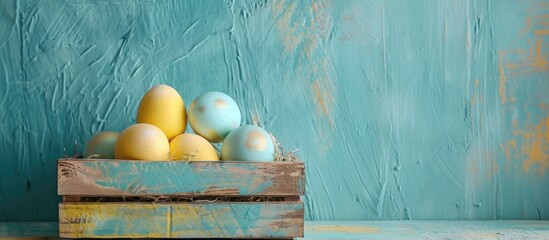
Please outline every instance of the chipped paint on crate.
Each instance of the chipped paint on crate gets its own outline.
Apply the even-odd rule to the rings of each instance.
[[[284,196],[291,195],[304,195],[304,164],[299,162],[260,163],[256,162],[196,162],[174,161],[143,161],[74,159],[72,160],[58,160],[58,191],[60,195],[99,196],[169,195],[221,195],[225,196],[250,195]]]
[[[101,238],[114,237],[138,237],[142,238],[153,237],[251,237],[257,238],[266,237],[286,237],[303,236],[303,203],[294,202],[290,203],[276,202],[233,203],[222,202],[218,203],[60,203],[60,231],[61,237],[97,237]]]

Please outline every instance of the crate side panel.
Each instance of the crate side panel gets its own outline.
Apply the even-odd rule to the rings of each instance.
[[[168,204],[138,203],[60,203],[60,236],[70,238],[124,238],[128,237],[149,238],[231,238],[239,237],[254,238],[276,237],[278,238],[303,236],[303,203],[206,203],[201,204],[177,203]]]
[[[163,162],[112,160],[59,160],[58,165],[58,195],[99,196],[126,196],[149,195],[217,195],[226,196],[249,195],[268,195],[273,196],[296,195],[304,195],[304,163],[244,163],[202,162]]]
[[[229,203],[227,204],[215,204],[194,206],[190,205],[183,205],[173,208],[172,227],[172,236],[179,237],[288,237],[293,237],[302,236],[303,232],[303,203],[285,203],[281,204],[259,203],[245,203],[233,204]]]
[[[167,237],[167,229],[170,225],[167,217],[171,210],[169,206],[158,204],[136,204],[132,203],[114,204],[86,203],[61,203],[59,207],[59,227],[60,237],[73,238],[96,237],[108,238],[113,237],[137,237],[154,238]]]

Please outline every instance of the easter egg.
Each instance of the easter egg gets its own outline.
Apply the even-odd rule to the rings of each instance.
[[[269,134],[263,129],[254,125],[244,125],[235,129],[229,133],[223,142],[221,153],[221,159],[224,160],[251,161],[255,161],[266,162],[273,161],[274,157],[274,144]]]
[[[137,117],[137,123],[146,123],[154,125],[161,129],[170,141],[176,136],[183,133],[186,127],[186,112],[183,100],[177,91],[172,87],[165,85],[157,85],[149,90],[142,98],[138,108]]]
[[[115,144],[119,135],[120,134],[116,132],[107,131],[96,134],[86,143],[84,150],[84,158],[90,157],[94,158],[114,159]]]
[[[170,141],[170,151],[171,159],[174,160],[199,161],[216,161],[220,159],[215,149],[209,141],[198,135],[190,133],[185,133],[175,137],[175,138]]]
[[[221,92],[207,92],[202,94],[193,100],[189,108],[189,120],[191,127],[195,133],[203,137],[211,142],[222,142],[229,132],[239,126],[241,121],[241,115],[239,107],[231,97]]]
[[[144,123],[139,123],[130,126],[121,132],[115,144],[115,159],[138,160],[167,160],[169,152],[169,142],[166,136],[161,129],[153,125]]]

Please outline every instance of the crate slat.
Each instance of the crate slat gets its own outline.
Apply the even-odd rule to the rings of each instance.
[[[231,203],[226,202],[214,203],[85,203],[59,203],[60,238],[85,238],[89,237],[100,238],[128,238],[132,237],[147,238],[192,238],[196,237],[205,238],[287,238],[303,236],[304,215],[302,202],[265,202]]]
[[[134,196],[157,195],[198,196],[226,196],[296,196],[304,194],[304,164],[300,162],[289,163],[283,162],[272,163],[252,162],[219,162],[145,161],[73,159],[59,159],[58,164],[58,195],[87,196]]]

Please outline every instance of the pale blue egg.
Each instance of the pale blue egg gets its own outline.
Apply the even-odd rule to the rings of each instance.
[[[224,160],[250,161],[269,162],[274,160],[274,144],[269,134],[263,129],[254,125],[245,125],[237,128],[230,132],[223,142],[221,152],[221,159]]]
[[[239,107],[231,97],[221,92],[206,92],[194,99],[189,107],[188,116],[191,127],[195,133],[214,143],[220,142],[234,129],[241,125],[241,115]]]

